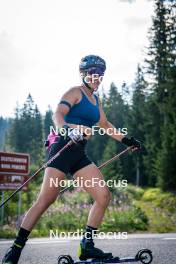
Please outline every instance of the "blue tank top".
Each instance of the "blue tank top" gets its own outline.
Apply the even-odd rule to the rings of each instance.
[[[74,105],[73,106],[68,113],[64,118],[67,123],[75,124],[79,125],[83,125],[88,127],[92,127],[94,125],[99,121],[100,117],[99,106],[98,97],[99,96],[95,95],[94,96],[96,100],[96,105],[95,105],[89,101],[89,100],[82,90],[81,89],[82,97],[82,98],[80,102]]]

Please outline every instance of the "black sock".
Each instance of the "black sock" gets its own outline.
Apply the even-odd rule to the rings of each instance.
[[[93,227],[87,225],[86,228],[85,232],[84,233],[83,240],[90,241],[92,241],[94,237],[94,236],[97,232],[97,228]]]
[[[21,227],[18,232],[17,236],[14,242],[14,246],[15,246],[19,248],[23,248],[31,231],[29,231]]]
[[[18,235],[16,235],[22,238],[27,239],[27,238],[29,235],[31,231],[29,231],[21,227],[18,232]]]

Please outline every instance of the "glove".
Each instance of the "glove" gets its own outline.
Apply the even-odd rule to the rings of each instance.
[[[64,137],[67,138],[69,137],[74,143],[78,143],[76,142],[81,141],[84,139],[83,135],[79,130],[78,128],[71,128],[67,125],[65,125],[61,128],[64,129]]]
[[[75,129],[68,129],[68,131],[67,136],[75,143],[76,143],[83,140],[84,139],[83,135],[79,130],[78,128],[73,128]]]
[[[141,148],[141,144],[140,141],[137,140],[133,137],[130,138],[124,137],[121,142],[126,145],[129,146],[133,146],[135,148],[140,149]]]

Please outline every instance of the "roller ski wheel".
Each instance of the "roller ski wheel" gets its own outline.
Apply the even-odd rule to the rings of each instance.
[[[137,260],[144,264],[150,264],[152,262],[153,258],[152,251],[148,249],[142,249],[139,251],[138,252],[136,256],[136,260]]]
[[[74,262],[70,255],[62,255],[58,257],[58,264],[73,264]]]

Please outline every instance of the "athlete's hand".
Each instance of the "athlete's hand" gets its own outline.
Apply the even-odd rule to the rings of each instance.
[[[141,147],[141,145],[140,141],[137,140],[133,137],[130,138],[124,137],[121,142],[126,145],[129,146],[135,147],[134,148],[134,150],[142,148]]]
[[[83,140],[84,138],[82,133],[80,132],[78,128],[73,128],[75,129],[68,129],[68,134],[67,134],[70,139],[75,143],[76,143]]]

